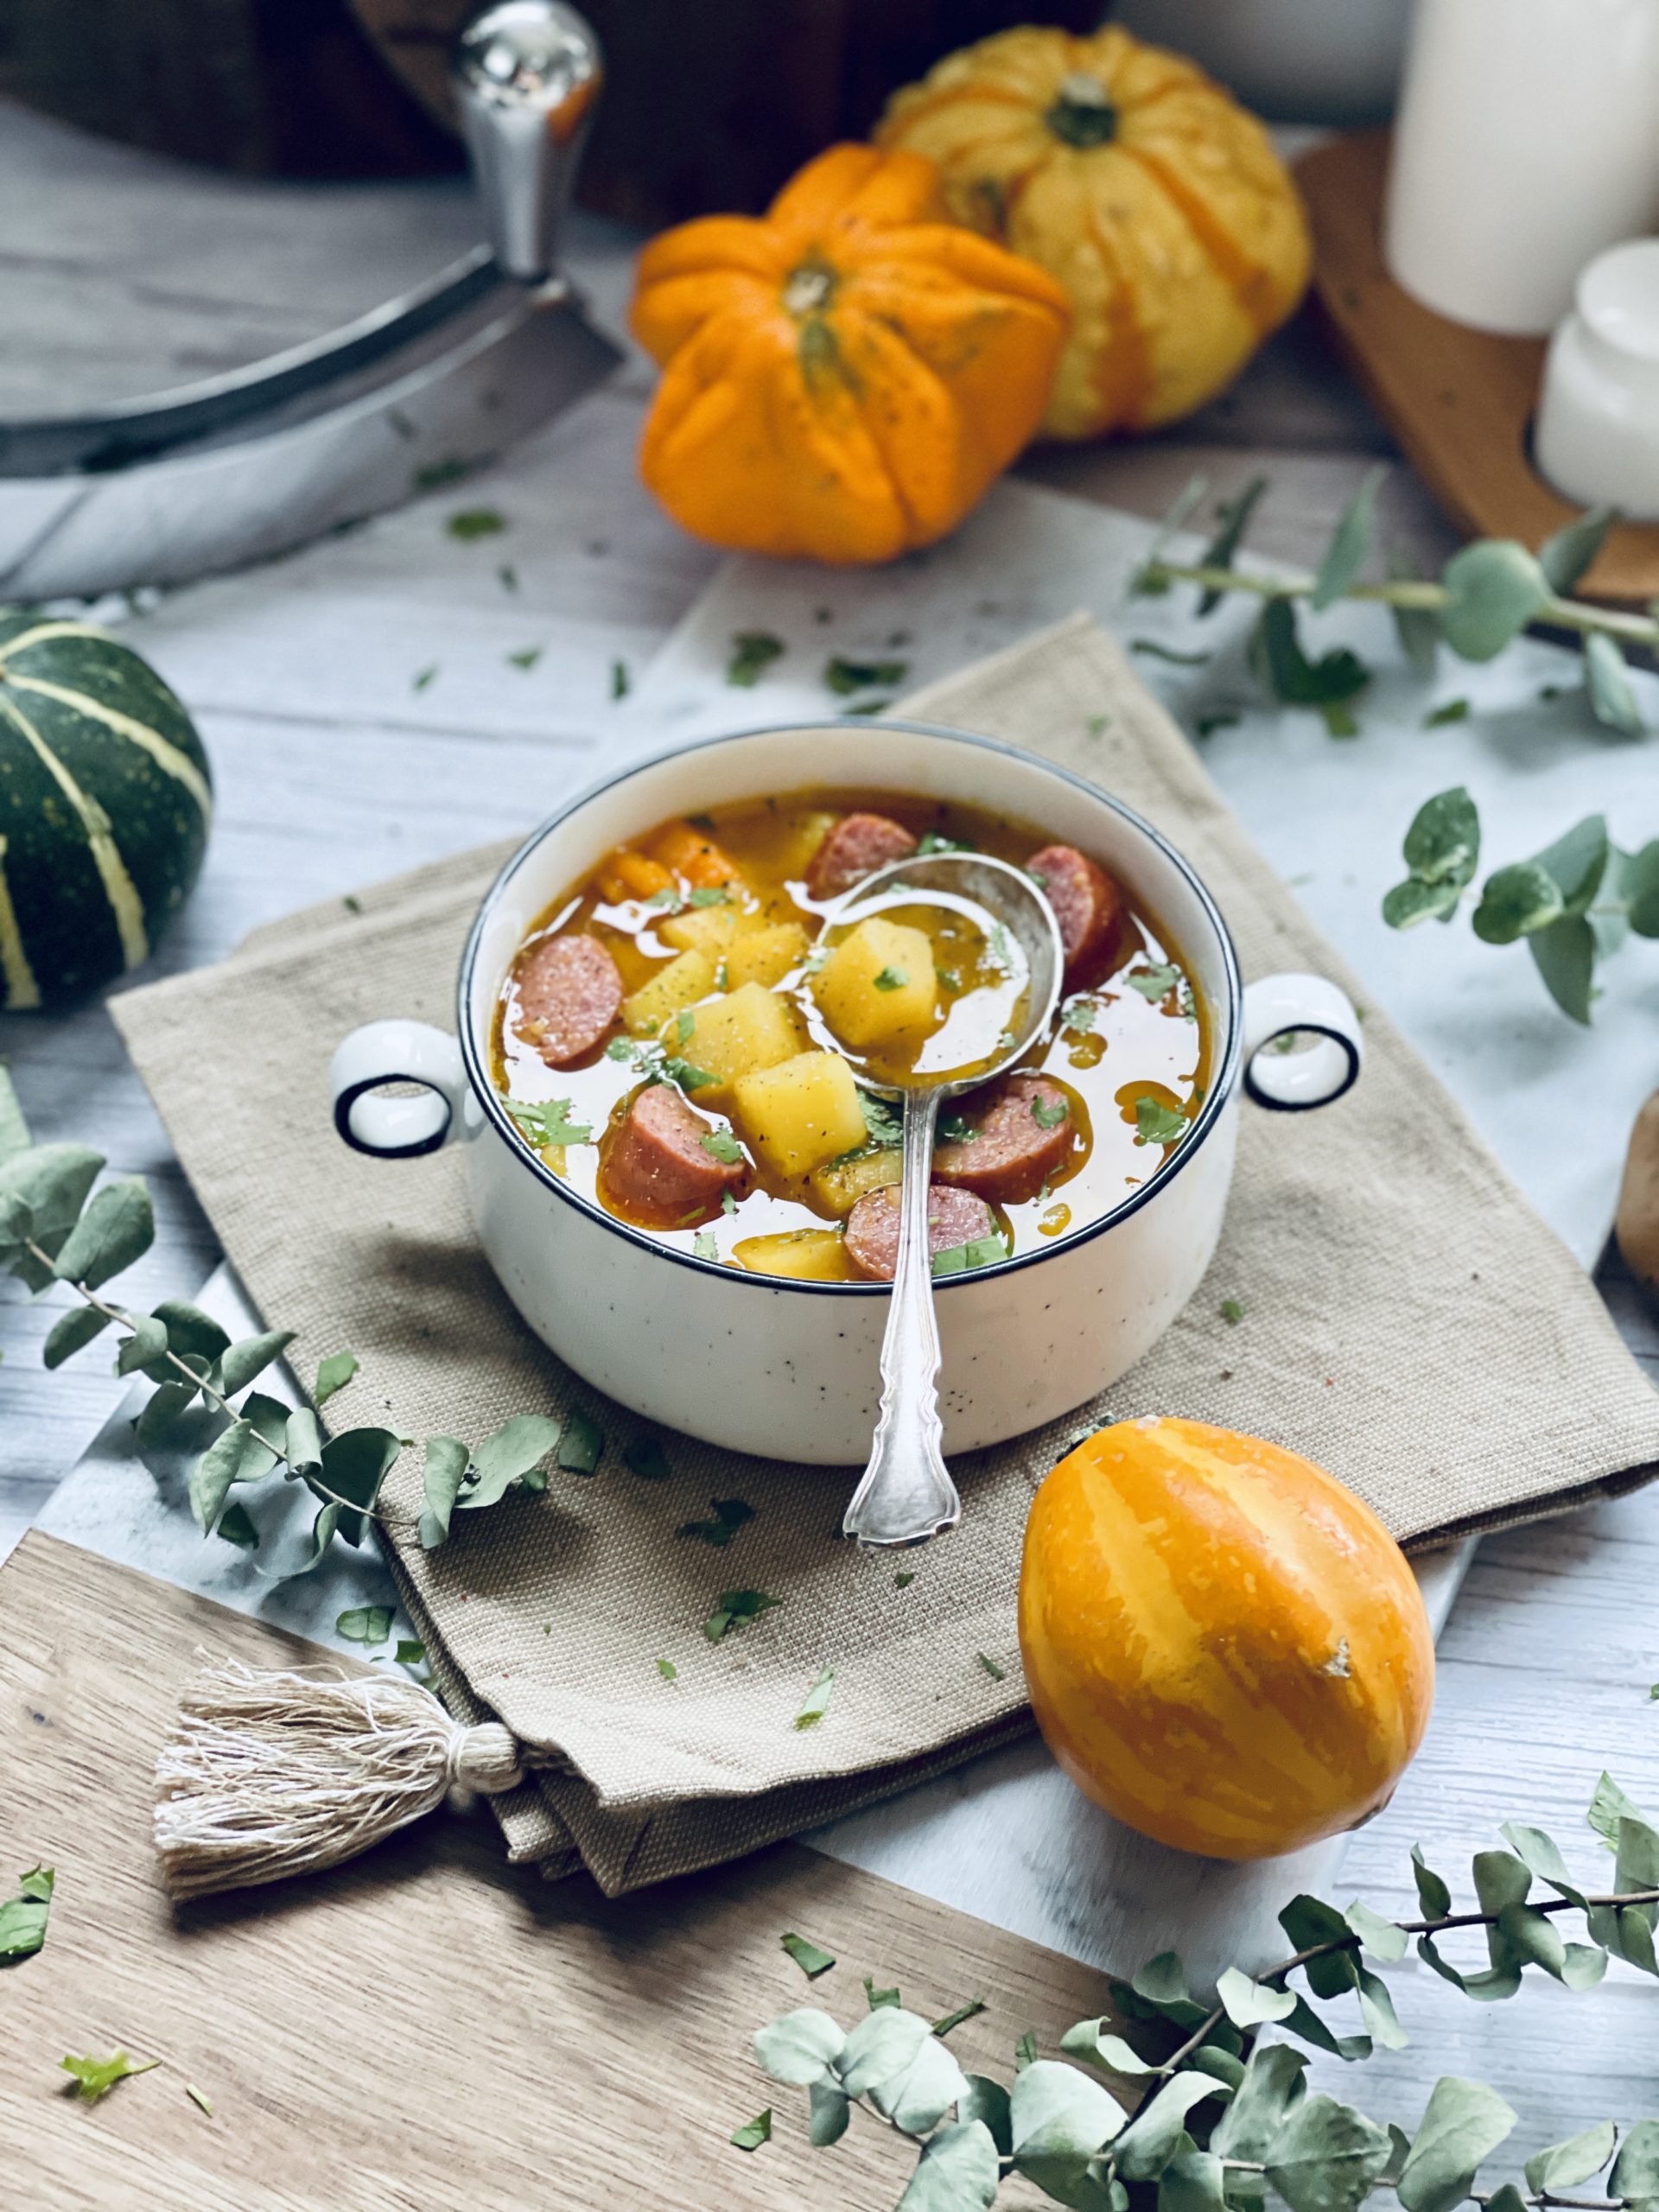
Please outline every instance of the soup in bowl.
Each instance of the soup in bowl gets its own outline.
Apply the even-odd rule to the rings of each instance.
[[[629,764],[560,810],[510,861],[483,901],[461,965],[456,1035],[391,1018],[346,1038],[333,1065],[336,1127],[359,1150],[397,1158],[461,1143],[480,1239],[518,1313],[576,1372],[637,1413],[734,1449],[832,1465],[865,1459],[880,1398],[879,1354],[897,1242],[899,1110],[867,1089],[995,1062],[1025,1008],[1019,952],[982,909],[909,887],[862,895],[860,886],[907,855],[966,848],[1023,870],[1050,901],[1066,959],[1055,1012],[1014,1070],[951,1102],[938,1131],[929,1196],[947,1451],[973,1449],[1034,1427],[1093,1397],[1152,1344],[1197,1287],[1220,1236],[1243,1088],[1266,1105],[1300,1110],[1339,1097],[1359,1071],[1359,1027],[1344,995],[1318,976],[1270,977],[1243,988],[1226,925],[1196,873],[1154,830],[1106,793],[1013,747],[925,726],[833,724],[747,732]],[[1258,1056],[1294,1031],[1311,1049]]]

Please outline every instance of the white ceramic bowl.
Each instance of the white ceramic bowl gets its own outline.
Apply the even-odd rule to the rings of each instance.
[[[1363,1048],[1354,1009],[1337,986],[1315,976],[1274,976],[1243,988],[1226,925],[1194,870],[1151,826],[1104,792],[1016,748],[976,736],[913,724],[831,723],[766,729],[710,740],[624,766],[563,807],[512,856],[483,900],[460,967],[456,1037],[410,1020],[375,1021],[344,1039],[331,1067],[336,1128],[357,1150],[392,1159],[462,1142],[478,1236],[507,1294],[531,1327],[582,1377],[638,1414],[739,1451],[817,1464],[861,1465],[875,1424],[887,1285],[782,1281],[668,1249],[582,1198],[530,1154],[515,1135],[489,1077],[490,1021],[508,967],[536,919],[607,850],[676,815],[815,785],[863,787],[969,801],[1024,821],[1097,857],[1173,937],[1211,1011],[1213,1084],[1190,1133],[1152,1178],[1109,1213],[1043,1249],[938,1284],[945,1448],[958,1453],[1018,1434],[1077,1407],[1114,1381],[1156,1341],[1195,1291],[1215,1251],[1231,1179],[1241,1089],[1268,1106],[1301,1111],[1338,1098],[1357,1077]],[[1293,1029],[1318,1034],[1311,1050],[1258,1058],[1270,1039]],[[378,1096],[385,1085],[412,1083],[423,1096]]]

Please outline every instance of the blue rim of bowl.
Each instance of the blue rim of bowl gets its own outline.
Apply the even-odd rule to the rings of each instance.
[[[506,861],[481,901],[463,950],[457,981],[457,1034],[468,1082],[486,1116],[519,1163],[546,1188],[594,1223],[658,1258],[693,1271],[771,1293],[792,1293],[817,1297],[887,1297],[891,1287],[884,1283],[810,1282],[753,1273],[672,1248],[613,1216],[575,1190],[527,1147],[511,1122],[479,1049],[470,1017],[471,987],[484,931],[492,911],[516,873],[552,830],[598,797],[673,759],[758,738],[846,728],[861,732],[882,729],[938,739],[1027,763],[1110,810],[1145,838],[1186,880],[1214,931],[1223,956],[1226,1046],[1220,1067],[1189,1134],[1146,1183],[1105,1215],[1044,1248],[935,1281],[936,1295],[1038,1266],[1119,1225],[1166,1187],[1215,1129],[1240,1076],[1243,984],[1235,946],[1214,897],[1185,857],[1144,817],[1087,779],[1018,746],[944,726],[911,721],[839,718],[763,725],[668,747],[641,756],[591,783],[543,821]]]

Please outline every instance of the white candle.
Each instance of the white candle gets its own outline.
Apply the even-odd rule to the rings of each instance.
[[[1384,256],[1395,280],[1430,308],[1463,323],[1507,334],[1542,334],[1567,312],[1578,272],[1602,248],[1649,230],[1659,218],[1659,0],[1421,0],[1398,121],[1384,231]]]
[[[1659,238],[1630,241],[1603,254],[1580,276],[1574,308],[1556,334],[1549,352],[1534,446],[1539,469],[1560,493],[1582,505],[1609,505],[1633,520],[1659,521]]]

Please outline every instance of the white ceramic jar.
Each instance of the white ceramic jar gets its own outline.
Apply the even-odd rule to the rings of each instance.
[[[1499,334],[1543,334],[1568,310],[1579,271],[1604,247],[1648,231],[1659,219],[1659,0],[1421,0],[1397,123],[1383,237],[1384,257],[1394,278],[1426,305],[1452,320]]]
[[[739,1451],[817,1464],[861,1465],[875,1425],[889,1285],[785,1281],[669,1249],[594,1205],[549,1170],[516,1136],[489,1075],[491,1021],[507,969],[532,925],[605,853],[676,815],[824,784],[972,800],[1096,855],[1157,918],[1183,953],[1212,1020],[1211,1089],[1188,1135],[1113,1211],[1033,1254],[940,1281],[936,1290],[944,1362],[939,1400],[949,1452],[968,1451],[1033,1428],[1093,1397],[1152,1346],[1192,1297],[1215,1254],[1230,1183],[1241,1093],[1290,1112],[1324,1105],[1344,1094],[1359,1073],[1362,1034],[1351,1005],[1336,984],[1310,975],[1268,977],[1243,988],[1226,924],[1193,869],[1154,830],[1106,793],[1014,747],[924,725],[830,725],[770,729],[702,741],[623,768],[560,810],[510,861],[484,899],[461,964],[455,1037],[418,1021],[388,1019],[353,1032],[336,1050],[331,1071],[336,1128],[358,1150],[395,1160],[461,1141],[478,1236],[508,1296],[531,1328],[582,1376],[642,1416]],[[1294,1030],[1314,1035],[1312,1050],[1266,1053],[1269,1041]],[[386,1096],[381,1086],[412,1083],[426,1095]]]
[[[1579,279],[1573,310],[1560,326],[1550,347],[1535,439],[1535,459],[1542,475],[1564,496],[1582,505],[1610,505],[1631,521],[1659,522],[1659,238],[1623,243],[1598,257]]]

